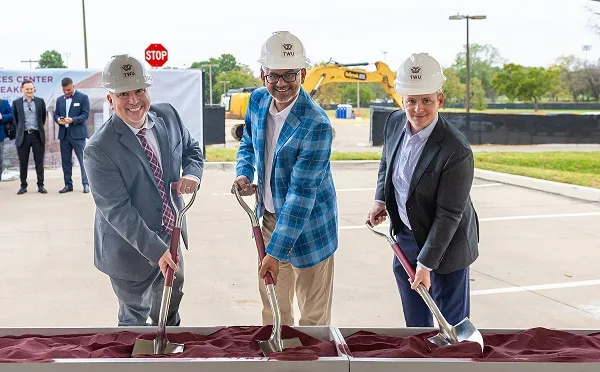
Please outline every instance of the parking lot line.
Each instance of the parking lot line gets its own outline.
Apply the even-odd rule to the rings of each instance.
[[[490,222],[499,221],[516,220],[539,219],[560,218],[575,217],[579,217],[600,216],[600,212],[584,212],[580,213],[553,214],[541,215],[535,215],[513,216],[496,217],[482,218],[479,219],[480,222]],[[348,226],[343,226],[339,227],[339,230],[347,230],[367,228],[365,225],[350,225]],[[385,227],[389,227],[389,224],[382,224],[378,226]]]
[[[558,283],[536,285],[520,286],[500,288],[480,290],[475,290],[470,292],[471,296],[484,295],[494,294],[511,293],[530,291],[535,291],[553,289],[571,288],[578,287],[591,286],[600,285],[600,278],[595,280],[591,280],[574,282]]]

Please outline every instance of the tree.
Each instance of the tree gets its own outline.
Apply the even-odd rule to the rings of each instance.
[[[325,84],[320,86],[313,97],[313,99],[321,105],[326,105],[334,103],[338,103],[341,102],[341,93],[342,93],[340,88],[339,83],[331,83]]]
[[[471,85],[470,96],[471,96],[470,100],[471,106],[478,110],[485,110],[487,107],[486,93],[481,82],[478,78],[474,78],[470,80]]]
[[[460,102],[464,102],[466,93],[466,85],[460,81],[459,73],[456,68],[444,68],[444,74],[447,79],[443,86],[443,90],[445,97],[446,102],[455,104]]]
[[[211,57],[207,60],[192,63],[190,67],[205,70],[204,91],[205,102],[209,102],[210,89],[209,85],[210,81],[209,73],[212,73],[213,91],[213,101],[219,101],[218,97],[223,93],[223,81],[231,81],[227,85],[228,88],[240,88],[246,86],[253,86],[261,82],[254,77],[253,73],[247,65],[240,64],[232,54],[223,54],[218,58]],[[234,71],[238,72],[230,76],[228,75]],[[246,85],[238,85],[242,82],[248,83]],[[212,65],[209,69],[208,65]]]
[[[366,107],[375,97],[375,95],[368,85],[361,83],[341,83],[342,87],[341,98],[341,102],[351,104],[356,106],[357,98],[357,84],[361,84],[359,90],[360,102],[361,106]]]
[[[213,92],[213,101],[220,102],[220,97],[224,92],[223,88],[231,89],[254,86],[260,86],[261,81],[252,75],[250,71],[243,69],[237,69],[219,74],[214,81]]]
[[[39,59],[38,68],[66,68],[61,55],[58,51],[54,50],[47,50],[41,54]]]
[[[493,86],[499,94],[504,94],[511,100],[534,101],[534,110],[538,111],[538,104],[541,98],[552,92],[553,86],[560,84],[560,70],[555,68],[546,69],[539,67],[525,67],[521,65],[509,63],[505,65],[501,71],[494,76],[493,81]]]
[[[471,79],[476,78],[480,80],[485,91],[486,96],[490,101],[495,101],[497,95],[493,87],[492,81],[494,74],[500,70],[500,66],[504,61],[499,52],[494,46],[487,44],[483,45],[477,44],[470,44],[470,73]],[[466,44],[463,51],[457,54],[453,67],[459,71],[459,75],[461,83],[466,83]]]
[[[587,87],[587,83],[583,71],[584,62],[573,55],[565,55],[558,58],[555,65],[560,69],[562,84],[564,88],[570,95],[574,101],[577,101],[579,96],[584,96]]]

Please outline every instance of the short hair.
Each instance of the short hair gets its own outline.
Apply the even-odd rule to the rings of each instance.
[[[30,80],[24,80],[21,85],[21,89],[25,84],[27,84],[29,83],[33,85],[33,82]]]
[[[61,84],[62,87],[65,87],[69,85],[73,84],[72,78],[66,77],[62,79]]]

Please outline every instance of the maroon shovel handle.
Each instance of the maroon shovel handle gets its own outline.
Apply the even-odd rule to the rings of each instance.
[[[170,246],[170,253],[173,260],[177,265],[179,260],[178,255],[178,251],[180,236],[180,227],[174,227],[171,239]],[[167,266],[167,270],[165,278],[165,286],[172,287],[174,279],[174,270],[169,266]]]
[[[396,242],[391,245],[391,246],[396,256],[399,260],[406,272],[409,276],[411,280],[414,280],[416,274],[415,270],[402,250],[399,244]],[[379,218],[382,217],[387,216],[387,212],[384,210],[378,214],[375,218]]]
[[[414,280],[416,274],[415,270],[402,250],[399,244],[397,242],[391,245],[391,246],[396,256],[399,260],[406,272],[409,276],[411,280]]]
[[[253,229],[253,233],[257,248],[260,262],[261,264],[266,254],[265,251],[265,245],[263,237],[262,232],[259,226],[255,226]],[[274,284],[273,278],[270,272],[267,272],[264,278],[266,285]]]

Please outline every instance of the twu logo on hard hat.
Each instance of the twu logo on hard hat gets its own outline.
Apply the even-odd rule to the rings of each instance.
[[[411,67],[411,72],[415,74],[419,73],[421,69],[421,67],[415,66],[416,67]]]
[[[123,73],[123,77],[128,77],[135,76],[135,72],[132,68],[132,64],[124,64],[121,66],[124,72]]]
[[[290,57],[294,57],[295,54],[294,49],[294,44],[288,43],[284,43],[286,44],[281,44],[282,46],[282,56],[283,58]]]

